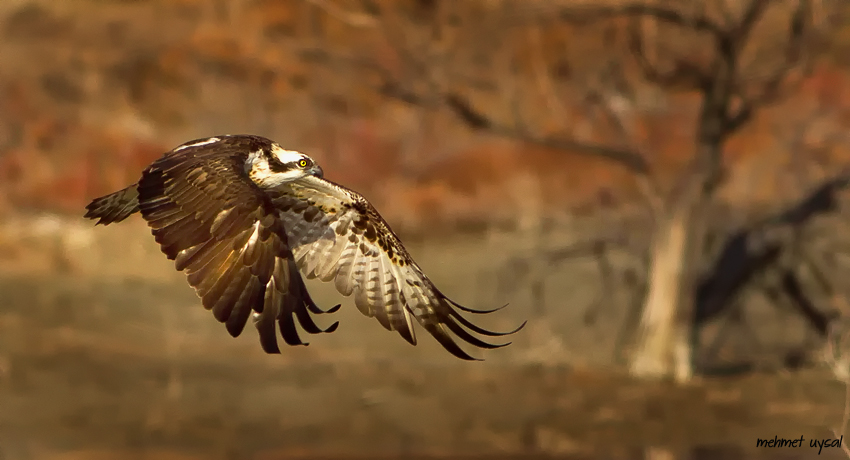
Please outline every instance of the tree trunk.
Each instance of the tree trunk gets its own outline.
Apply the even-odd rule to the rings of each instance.
[[[690,216],[690,206],[675,206],[663,221],[658,222],[652,246],[651,263],[648,282],[648,288],[642,311],[637,338],[630,366],[631,375],[638,377],[663,377],[669,374],[673,350],[670,345],[678,341],[680,332],[676,326],[677,308],[683,295],[687,246],[687,238]]]
[[[630,374],[640,378],[661,378],[672,374],[677,382],[689,381],[693,374],[693,348],[695,343],[694,314],[694,287],[705,235],[705,212],[713,187],[708,186],[714,179],[710,170],[699,171],[685,184],[685,189],[672,204],[665,215],[659,217],[653,240],[648,285],[630,365]]]

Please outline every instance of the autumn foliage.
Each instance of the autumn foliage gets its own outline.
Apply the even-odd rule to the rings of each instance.
[[[4,64],[0,79],[0,210],[5,213],[36,209],[78,214],[89,199],[135,181],[142,168],[166,150],[185,140],[228,132],[256,132],[312,154],[324,165],[328,177],[363,191],[397,225],[414,228],[433,221],[452,223],[506,219],[533,200],[546,214],[640,201],[633,177],[620,166],[602,160],[471,133],[447,111],[430,112],[383,96],[374,74],[351,62],[367,55],[388,72],[404,79],[404,58],[392,45],[398,39],[380,27],[353,27],[306,1],[205,2],[186,0],[107,3],[75,0],[72,8],[56,9],[25,1],[16,9],[4,8]],[[749,205],[795,194],[786,178],[815,163],[821,171],[849,163],[848,143],[836,140],[850,122],[850,75],[842,62],[826,53],[808,79],[784,102],[760,113],[728,146],[730,173],[720,193],[724,199]],[[698,100],[691,94],[665,93],[663,110],[631,114],[632,137],[618,140],[644,151],[662,185],[676,177],[691,156]],[[581,100],[564,100],[565,119],[545,118],[539,129],[581,134],[586,140],[609,141],[618,134],[603,120],[591,116]],[[575,29],[552,29],[540,34],[541,55],[552,75],[568,78],[580,63],[559,60],[559,51],[577,40]],[[424,2],[394,1],[393,15],[423,15]],[[498,105],[500,94],[480,92],[475,96],[486,104]],[[604,51],[604,39],[584,52],[588,62]],[[486,6],[468,1],[467,14]],[[26,33],[47,27],[53,34]],[[502,77],[493,66],[489,76],[497,80]],[[486,42],[475,51],[486,56]],[[509,33],[525,36],[521,26]],[[545,111],[542,102],[532,113]],[[534,66],[531,59],[518,65]]]

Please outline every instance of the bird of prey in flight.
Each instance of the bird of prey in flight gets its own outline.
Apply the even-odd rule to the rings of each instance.
[[[287,345],[304,345],[296,328],[296,321],[309,334],[334,331],[338,322],[323,330],[314,323],[311,314],[330,313],[340,308],[340,304],[325,312],[312,301],[298,269],[308,278],[331,282],[343,296],[353,296],[355,305],[364,315],[376,318],[385,329],[397,331],[407,342],[415,345],[414,319],[454,356],[467,360],[475,359],[462,349],[453,337],[477,347],[491,349],[508,345],[489,343],[474,335],[505,336],[520,330],[525,323],[511,332],[493,332],[474,324],[459,313],[488,313],[498,310],[474,310],[462,306],[447,298],[426,276],[375,208],[360,194],[323,178],[323,169],[304,153],[287,150],[269,139],[253,135],[223,135],[187,142],[164,154],[143,171],[139,181],[120,191],[92,200],[84,216],[105,225],[121,221],[139,211],[165,255],[175,262],[176,269],[184,272],[205,306],[234,338],[241,333],[249,317],[253,317],[263,350],[268,353],[279,353],[276,322]]]

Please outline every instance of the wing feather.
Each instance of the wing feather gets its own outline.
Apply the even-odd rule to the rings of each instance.
[[[354,291],[355,284],[354,283],[353,271],[355,267],[356,255],[357,249],[347,237],[341,239],[345,247],[341,255],[337,270],[336,270],[334,282],[336,289],[342,294],[349,297]]]
[[[340,238],[335,238],[334,228],[330,228],[327,235],[332,241],[323,258],[321,258],[316,270],[317,277],[324,282],[332,281],[338,271],[341,259],[348,245],[348,240]]]
[[[363,278],[362,283],[366,298],[366,308],[372,311],[375,317],[384,328],[390,331],[394,330],[390,320],[387,306],[385,300],[385,294],[380,283],[382,275],[380,264],[380,259],[376,257],[368,257],[364,263]]]
[[[227,146],[201,142],[197,147],[186,147],[180,152],[168,154],[155,162],[145,171],[137,186],[139,208],[166,256],[174,261],[177,269],[186,273],[187,279],[216,319],[224,324],[232,336],[239,336],[253,311],[256,315],[255,322],[263,349],[270,353],[280,353],[276,338],[278,325],[281,337],[289,344],[304,344],[298,334],[296,323],[311,334],[334,330],[336,323],[323,331],[309,314],[324,313],[309,296],[292,258],[292,254],[282,222],[263,191],[247,177],[244,166],[248,153],[262,147],[262,142],[250,136],[237,136]],[[246,147],[246,139],[258,144]]]
[[[380,257],[376,258],[381,266],[381,287],[385,300],[384,306],[392,329],[398,331],[401,336],[409,343],[416,344],[409,313],[405,303],[400,296],[398,284],[396,281],[394,268],[390,260],[384,257]],[[401,308],[394,307],[401,304]]]
[[[232,309],[228,318],[224,321],[226,329],[232,337],[238,337],[244,329],[248,319],[254,310],[253,306],[263,301],[264,290],[262,285],[256,277],[250,277],[248,284],[242,292],[238,300]],[[272,323],[271,339],[276,341],[275,336],[274,323]],[[261,333],[260,337],[261,343],[263,338]]]
[[[352,191],[320,178],[309,176],[268,191],[283,222],[295,255],[294,260],[305,277],[332,281],[342,295],[352,296],[356,307],[366,316],[375,317],[384,328],[397,332],[409,343],[416,345],[413,321],[420,323],[449,352],[462,359],[473,360],[458,344],[454,337],[478,348],[498,348],[508,344],[492,344],[472,335],[497,336],[512,334],[522,328],[524,323],[511,332],[493,332],[476,325],[460,315],[458,310],[476,313],[485,313],[461,307],[442,294],[424,274],[386,223],[364,198]]]
[[[94,199],[90,204],[86,206],[87,211],[84,217],[98,220],[96,224],[108,224],[122,221],[139,210],[138,203],[138,194],[137,185],[134,184],[121,190],[105,196]]]
[[[369,304],[368,294],[367,293],[365,284],[366,266],[366,261],[357,259],[354,263],[351,279],[353,287],[355,304],[358,309],[365,315],[369,317],[374,317],[375,313]]]
[[[230,317],[232,312],[237,305],[239,300],[252,277],[250,272],[238,269],[236,264],[233,264],[226,274],[219,279],[208,297],[215,299],[208,308],[212,311],[215,318],[220,322],[225,322]]]

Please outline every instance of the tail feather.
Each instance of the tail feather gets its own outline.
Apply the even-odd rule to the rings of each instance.
[[[86,206],[87,211],[84,217],[91,219],[100,219],[95,224],[108,224],[122,221],[134,213],[139,211],[139,206],[137,184],[134,184],[126,188],[108,195],[94,199],[91,203]]]

